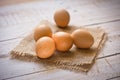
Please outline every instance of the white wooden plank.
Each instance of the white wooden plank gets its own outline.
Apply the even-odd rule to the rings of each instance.
[[[51,0],[50,2],[48,1],[43,1],[31,3],[26,3],[17,5],[2,7],[0,7],[0,20],[2,21],[0,25],[1,27],[20,24],[31,22],[37,22],[42,19],[47,19],[51,21],[51,22],[55,22],[53,20],[53,15],[55,10],[60,8],[64,8],[68,10],[69,11],[71,15],[71,19],[70,24],[80,25],[84,25],[89,24],[102,22],[116,20],[116,19],[120,19],[120,10],[119,12],[120,7],[119,5],[120,1],[118,0],[108,0],[98,1],[94,0],[88,1],[90,0],[80,1],[79,0],[73,1],[69,0],[67,1],[61,0],[63,1],[57,1]],[[18,19],[15,18],[17,17]],[[11,17],[12,15],[12,19]],[[111,5],[113,6],[110,6]],[[76,7],[73,7],[74,6]]]
[[[10,56],[8,55],[9,51],[11,51],[18,43],[19,45],[19,42],[24,38],[19,38],[17,39],[16,39],[4,42],[0,42],[0,47],[1,45],[0,52],[0,58],[5,58],[1,56]]]
[[[22,38],[18,38],[20,39],[15,39],[11,41],[2,42],[1,41],[0,46],[2,46],[0,49],[0,80],[4,78],[8,78],[8,77],[20,75],[31,73],[38,71],[43,71],[44,70],[51,69],[54,67],[50,66],[52,67],[41,65],[43,64],[38,64],[33,62],[25,61],[20,61],[15,59],[11,59],[10,54],[9,56],[9,51],[15,47],[19,42]]]
[[[0,6],[6,6],[6,5],[14,5],[14,4],[19,4],[24,2],[25,3],[25,2],[30,2],[33,1],[33,0],[0,0]],[[35,0],[34,0],[35,1]],[[37,0],[36,1],[37,1]]]
[[[107,40],[104,45],[104,46],[100,52],[99,51],[100,55],[99,53],[98,57],[101,57],[114,54],[119,53],[120,53],[120,25],[119,27],[120,23],[119,21],[117,22],[113,22],[107,23],[96,25],[88,26],[90,27],[94,27],[98,26],[104,29],[105,30],[108,37],[107,36]]]
[[[15,38],[21,36],[26,34],[24,33],[28,33],[35,28],[33,27],[37,27],[35,26],[40,22],[34,22],[36,23],[32,23],[20,24],[12,26],[13,27],[10,26],[6,28],[2,27],[1,29],[0,27],[0,41],[7,40],[8,39]],[[113,27],[115,29],[116,29],[118,32],[120,27],[119,26],[119,22],[118,20],[116,24],[114,24],[114,23],[110,25],[109,26]],[[102,24],[98,25],[94,25],[97,26],[103,26],[103,27],[106,25],[100,25]],[[77,25],[78,27],[81,25]],[[110,29],[109,27],[108,30]],[[111,25],[112,25],[113,26],[111,26]],[[107,29],[106,28],[106,30],[107,30]],[[111,30],[112,30],[112,29],[111,28]],[[115,28],[114,27],[115,26]]]
[[[21,75],[32,73],[37,72],[41,71],[40,72],[45,70],[52,69],[55,67],[42,65],[42,63],[38,63],[40,64],[34,62],[24,61],[23,61],[12,59],[9,57],[6,58],[4,58],[0,59],[0,80],[2,79],[11,77]]]
[[[61,70],[59,69],[49,70],[45,72],[41,72],[41,71],[49,69],[42,65],[36,64],[33,62],[25,62],[16,60],[12,60],[7,57],[3,57],[3,55],[7,55],[8,52],[17,44],[20,39],[16,40],[12,40],[7,42],[3,42],[5,40],[15,38],[19,36],[24,36],[23,34],[29,33],[29,31],[33,29],[36,24],[42,19],[47,19],[54,23],[52,18],[54,10],[63,7],[69,10],[70,13],[72,18],[70,24],[77,25],[88,25],[92,24],[101,23],[112,21],[116,21],[120,19],[119,14],[120,16],[120,10],[119,12],[120,7],[119,5],[120,1],[118,0],[100,0],[102,1],[97,0],[71,1],[67,1],[61,0],[63,1],[52,1],[49,3],[48,1],[44,1],[39,3],[38,2],[16,5],[14,6],[0,7],[0,39],[2,42],[0,42],[0,46],[2,46],[2,48],[0,48],[0,56],[2,56],[0,59],[0,67],[1,65],[0,74],[0,79],[13,77],[17,76],[21,76],[20,77],[12,78],[11,79],[19,80],[24,79],[24,80],[29,79],[36,79],[34,80],[45,79],[51,80],[55,79],[59,80],[68,79],[72,80],[75,79],[82,79],[87,80],[91,79],[95,80],[98,79],[102,80],[107,79],[118,76],[120,75],[120,70],[119,65],[120,67],[119,59],[120,59],[119,55],[115,56],[116,57],[107,58],[109,62],[109,63],[104,60],[104,58],[102,59],[98,59],[96,64],[93,67],[88,74],[81,73],[77,73]],[[119,43],[120,37],[119,38],[120,29],[119,25],[120,25],[119,21],[117,22],[99,25],[100,26],[106,30],[108,34],[109,38],[105,46],[101,52],[99,57],[102,57],[108,55],[114,54],[120,52],[120,47]],[[112,70],[110,65],[110,64],[112,65]],[[25,17],[28,16],[29,14],[29,17]],[[99,26],[98,25],[94,25],[97,26]],[[71,75],[73,76],[68,76]],[[117,79],[120,77],[116,78]]]
[[[106,31],[108,38],[103,48],[100,53],[99,57],[105,56],[113,54],[118,53],[120,52],[120,47],[119,43],[120,39],[120,29],[119,24],[120,26],[120,21],[116,22],[115,22],[100,24],[101,25],[87,26],[90,27],[98,27],[98,26],[102,28]],[[31,28],[27,29],[28,31],[25,32],[24,30],[25,29],[30,26],[26,26],[26,28],[25,28],[21,30],[20,29],[16,31],[11,31],[10,33],[6,33],[9,31],[2,29],[4,30],[3,33],[3,34],[7,34],[3,36],[7,37],[5,38],[9,38],[9,37],[11,34],[13,38],[13,42],[12,40],[8,41],[10,40],[4,42],[4,39],[3,41],[1,40],[3,42],[0,42],[0,46],[2,46],[0,49],[1,54],[0,55],[5,54],[6,54],[19,43],[21,39],[24,39],[22,38],[30,32],[30,31],[29,29],[30,29]],[[22,37],[16,40],[14,40],[14,38],[19,36],[19,35]],[[23,34],[21,35],[21,32],[23,32],[25,33]],[[13,27],[16,29],[18,28]],[[34,28],[30,27],[32,28],[31,30]]]
[[[9,79],[7,80],[26,80],[30,79],[39,80],[54,80],[52,79],[57,80],[64,80],[62,79],[67,80],[74,80],[72,79],[78,80],[82,80],[80,79],[85,80],[102,80],[111,79],[109,78],[120,76],[120,64],[119,59],[120,61],[120,55],[116,55],[118,56],[107,57],[109,58],[101,59],[97,60],[95,64],[91,70],[87,73],[82,72],[76,73],[78,72],[72,72],[64,70],[58,69],[50,70],[46,71],[33,74],[22,76],[17,77]],[[120,80],[120,77],[118,77],[119,78]]]
[[[0,46],[3,46],[0,49],[1,54],[0,55],[1,56],[0,59],[0,65],[2,68],[0,69],[1,73],[0,71],[0,76],[2,76],[2,78],[6,78],[22,75],[32,73],[44,70],[48,70],[47,69],[43,67],[44,66],[40,64],[38,68],[38,63],[37,65],[33,62],[23,62],[9,59],[9,57],[8,52],[17,45],[22,38],[18,38],[20,39],[16,39],[3,42],[0,42]],[[119,27],[119,22],[113,22],[115,23],[111,22],[113,23],[108,23],[100,25],[90,26],[88,27],[92,27],[101,26],[106,30],[108,35],[108,39],[106,43],[104,48],[100,51],[98,58],[110,55],[117,53],[119,53],[120,51],[120,47],[119,43],[120,39],[119,34],[120,36],[119,30],[120,32],[118,25]],[[23,65],[26,64],[26,67]],[[35,70],[33,68],[34,66]],[[112,73],[111,75],[113,75]],[[6,56],[8,57],[5,57]]]

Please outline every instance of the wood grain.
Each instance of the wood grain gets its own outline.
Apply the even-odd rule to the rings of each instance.
[[[30,2],[36,1],[38,0],[0,0],[0,6],[5,6],[18,4]]]
[[[120,71],[119,65],[120,67],[120,62],[115,63],[117,62],[115,61],[120,59],[120,55],[117,56],[109,57],[108,58],[104,59],[100,59],[96,61],[95,65],[93,67],[88,73],[78,72],[80,73],[71,72],[66,70],[56,69],[52,69],[42,72],[44,71],[40,72],[35,72],[37,73],[33,72],[34,73],[28,72],[32,74],[25,74],[24,72],[24,75],[20,75],[7,78],[5,79],[14,80],[24,80],[31,79],[40,80],[38,79],[47,80],[54,80],[52,79],[57,80],[62,80],[64,77],[64,80],[71,80],[75,79],[77,80],[82,79],[87,80],[91,79],[93,80],[97,80],[101,79],[104,80],[117,76],[119,76],[120,74],[119,69]],[[111,65],[112,63],[112,66],[109,65],[106,61],[106,59],[108,60]],[[71,77],[68,75],[72,75]]]
[[[103,56],[111,55],[111,54],[119,53],[120,52],[120,45],[119,44],[120,42],[119,41],[120,41],[120,36],[119,35],[120,35],[120,27],[119,26],[120,25],[120,21],[117,21],[117,22],[112,22],[112,23],[104,23],[104,24],[95,25],[94,26],[92,25],[92,26],[87,26],[87,27],[100,27],[104,29],[108,37],[107,41],[106,40],[105,47],[103,47],[103,50],[101,50],[100,54],[99,54],[99,57],[102,57]],[[24,35],[20,35],[20,37],[18,37],[17,33],[15,34],[16,35],[16,39],[13,39],[13,40],[6,40],[7,41],[3,40],[3,42],[0,42],[0,46],[3,46],[1,47],[0,52],[2,53],[0,55],[3,55],[3,54],[8,54],[8,52],[16,46],[20,42],[20,40],[22,40],[24,36],[26,36],[28,33],[30,33],[31,30],[33,30],[31,29],[31,30],[29,30],[27,29],[28,31],[26,31],[26,33],[24,33]],[[20,31],[19,32],[22,32],[22,30],[19,29]],[[16,33],[11,31],[11,33]],[[24,29],[26,30],[26,28],[23,29],[24,32]],[[6,52],[3,52],[3,51],[6,51]],[[114,46],[113,48],[112,46]],[[15,28],[16,29],[16,28]],[[29,29],[30,29],[30,28]],[[26,33],[27,33],[27,34]],[[7,36],[6,36],[7,37]],[[17,37],[18,37],[18,38]]]
[[[18,39],[2,42],[0,42],[0,46],[2,46],[1,50],[0,51],[1,52],[0,56],[2,56],[4,57],[2,57],[0,59],[1,63],[0,61],[0,64],[2,68],[0,69],[1,73],[0,73],[3,79],[6,78],[16,77],[21,75],[24,76],[26,74],[37,72],[43,72],[45,70],[49,71],[49,66],[47,69],[41,64],[37,64],[33,62],[23,62],[10,59],[10,57],[8,53],[11,49],[15,47],[15,45],[17,45],[22,38],[19,38]],[[100,57],[100,60],[102,56],[103,57],[105,58],[103,58],[103,61],[106,57],[104,57],[104,56],[107,56],[118,53],[119,51],[120,53],[120,47],[119,43],[120,39],[119,34],[120,36],[119,31],[119,27],[115,27],[115,28],[112,26],[119,26],[118,23],[119,25],[119,21],[117,22],[108,23],[104,24],[98,26],[101,26],[106,30],[108,35],[108,39],[106,43],[104,48],[103,49],[99,54],[97,58],[98,58],[98,61]],[[94,25],[96,26],[88,26],[91,27],[95,27],[99,25]],[[104,63],[105,64],[107,64],[103,62],[102,64],[99,65],[102,65]],[[53,68],[55,67],[50,67],[50,69]],[[6,55],[7,57],[4,56],[2,55]],[[26,64],[26,67],[23,65]],[[100,72],[100,70],[97,71]],[[95,71],[97,70],[92,70]],[[19,66],[18,64],[19,62]],[[117,62],[116,64],[118,64]],[[23,70],[24,68],[24,72]],[[16,72],[17,70],[17,74]],[[7,66],[8,65],[10,66]],[[112,74],[112,71],[111,72]]]
[[[26,4],[27,3],[12,6],[0,7],[0,28],[1,26],[0,33],[0,40],[3,40],[1,41],[8,39],[15,37],[15,36],[15,33],[19,35],[16,35],[17,36],[19,36],[22,33],[22,35],[25,31],[30,29],[36,26],[41,20],[45,19],[50,21],[54,24],[53,15],[55,11],[55,10],[61,8],[62,6],[70,12],[71,18],[70,25],[82,26],[84,25],[101,24],[99,23],[109,22],[117,20],[120,20],[120,10],[119,12],[120,7],[119,5],[120,1],[118,0],[114,1],[110,0],[106,0],[102,2],[98,3],[97,2],[96,0],[88,1],[90,0],[83,1],[83,2],[78,0],[73,2],[68,1],[64,3],[61,2],[63,1],[50,1],[52,2],[44,1],[39,3],[37,2]],[[76,8],[74,8],[70,5],[76,6]],[[14,31],[16,31],[16,32],[12,33],[10,33]],[[21,31],[20,33],[19,31],[20,29]],[[18,33],[17,31],[15,30],[18,30]],[[4,35],[4,37],[1,36]],[[111,5],[113,6],[108,6]],[[7,37],[5,36],[8,35]],[[49,16],[48,14],[49,12]]]
[[[78,0],[74,1],[70,0],[50,0],[52,1],[46,0],[42,1],[42,0],[38,1],[26,0],[17,1],[11,0],[11,2],[6,0],[2,1],[0,1],[1,6],[0,7],[0,59],[0,80],[4,79],[17,80],[24,80],[28,79],[37,80],[64,80],[62,79],[69,80],[74,80],[72,79],[79,80],[108,80],[119,80],[120,78],[120,67],[119,69],[120,63],[120,12],[120,0],[83,0],[85,1]],[[45,66],[44,65],[32,62],[18,61],[20,60],[11,59],[9,55],[9,51],[14,48],[25,35],[29,34],[29,33],[41,20],[46,19],[54,23],[53,16],[55,10],[60,8],[64,8],[66,9],[70,12],[71,18],[70,25],[74,25],[80,27],[80,26],[99,27],[103,28],[106,32],[108,36],[108,39],[103,48],[99,53],[98,57],[97,57],[95,65],[92,68],[88,73],[86,73],[80,72],[82,73],[71,72],[66,70],[56,69],[55,67]],[[20,4],[15,4],[18,3]]]

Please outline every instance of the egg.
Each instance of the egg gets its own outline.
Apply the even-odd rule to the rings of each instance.
[[[58,9],[60,10],[55,11],[54,18],[55,23],[60,27],[67,27],[70,20],[70,16],[67,10],[63,9]]]
[[[71,35],[74,41],[75,46],[79,48],[89,48],[93,45],[94,41],[94,39],[92,35],[90,34],[91,33],[86,30],[82,29],[78,29],[74,31],[73,31]]]
[[[44,36],[48,36],[51,37],[52,36],[52,32],[51,28],[47,25],[45,24],[41,24],[43,25],[39,25],[35,28],[34,33],[34,40],[36,41],[40,38]]]
[[[57,50],[60,51],[64,52],[69,50],[72,46],[73,44],[73,40],[70,34],[65,32],[58,32],[52,35],[53,40],[54,39],[56,47]]]
[[[55,43],[53,39],[49,37],[43,37],[37,40],[39,41],[36,42],[36,46],[35,50],[38,57],[41,58],[47,58],[51,57],[54,53],[55,49]]]

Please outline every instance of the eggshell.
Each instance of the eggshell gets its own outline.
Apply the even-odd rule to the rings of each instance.
[[[47,25],[45,24],[41,24],[43,25],[39,25],[35,28],[34,33],[34,38],[36,42],[39,38],[40,38],[44,36],[48,36],[51,37],[52,36],[52,32],[51,28]]]
[[[67,11],[64,9],[60,9],[56,11],[54,15],[54,19],[56,24],[60,27],[67,27],[68,24],[70,20],[70,16],[68,12],[69,11]]]
[[[77,29],[79,30],[75,30],[71,35],[74,41],[75,46],[79,48],[89,48],[93,45],[94,41],[94,39],[92,35],[86,30],[82,29]]]
[[[65,32],[58,32],[52,35],[53,40],[54,39],[56,47],[57,50],[61,51],[65,52],[63,51],[67,51],[72,47],[73,43],[73,40],[70,34]]]
[[[53,39],[49,37],[43,37],[39,39],[36,43],[36,49],[35,49],[38,57],[43,58],[47,58],[51,57],[54,53],[55,49],[55,43]]]

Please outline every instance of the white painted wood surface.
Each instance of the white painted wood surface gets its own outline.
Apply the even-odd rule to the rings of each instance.
[[[0,6],[0,80],[28,80],[28,79],[33,80],[85,80],[120,80],[120,28],[120,0],[78,0],[74,1],[70,0],[50,0],[52,1],[47,0],[41,1],[32,1],[24,3],[18,4],[14,4],[10,5]],[[95,63],[91,70],[87,73],[83,72],[75,73],[77,72],[71,72],[67,70],[58,69],[54,67],[46,66],[37,63],[24,61],[15,60],[10,58],[9,51],[15,47],[23,37],[31,31],[42,19],[46,19],[54,23],[53,16],[55,10],[60,8],[64,8],[66,9],[70,12],[71,18],[70,25],[82,26],[97,27],[99,26],[105,30],[108,36],[108,39],[105,44],[102,50],[100,51]]]

